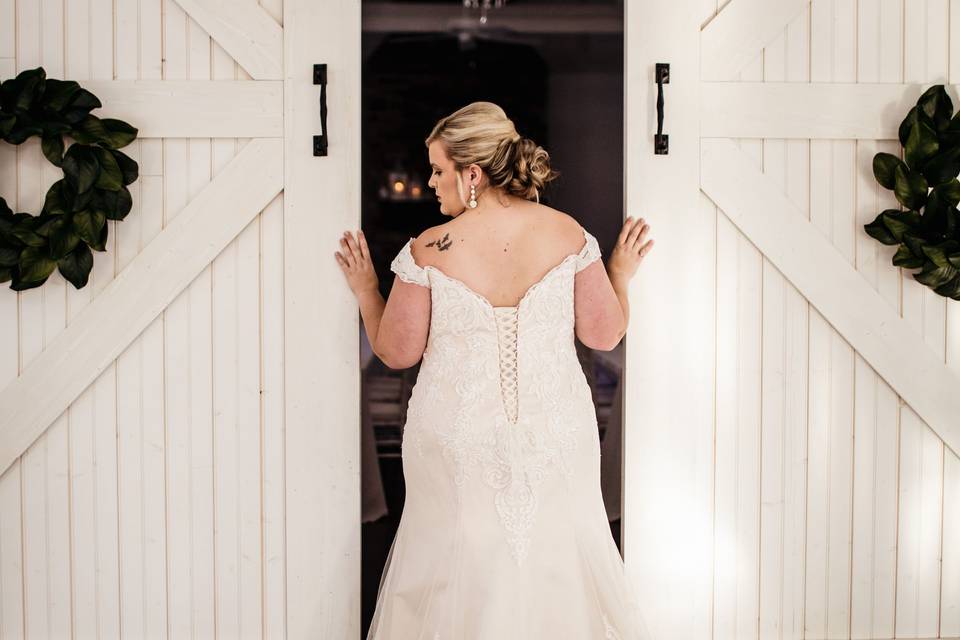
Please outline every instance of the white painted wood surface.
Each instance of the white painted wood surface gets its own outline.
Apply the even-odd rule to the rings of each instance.
[[[699,24],[692,20],[699,6],[694,0],[664,1],[628,0],[625,4],[625,214],[649,220],[657,244],[630,284],[631,323],[625,341],[622,546],[627,575],[637,587],[639,600],[653,638],[710,638],[711,559],[713,555],[713,461],[716,329],[710,319],[716,310],[713,285],[715,234],[712,222],[700,216],[698,115],[700,108],[699,75]],[[654,71],[656,62],[669,62],[672,80],[664,87],[666,111],[663,131],[669,135],[670,155],[653,155],[653,135],[656,131],[656,85]]]
[[[929,85],[884,82],[870,83],[818,82],[717,82],[702,82],[701,135],[705,137],[807,139],[834,139],[897,140],[901,120]],[[956,102],[957,92],[953,85],[946,88]]]
[[[701,186],[705,194],[726,212],[734,223],[820,312],[897,392],[909,404],[924,417],[955,451],[960,450],[960,424],[955,419],[960,413],[960,373],[947,366],[923,342],[904,319],[900,318],[873,289],[865,285],[860,275],[818,231],[814,224],[802,218],[803,213],[784,196],[776,184],[765,179],[763,173],[728,139],[703,139],[702,144]]]
[[[79,79],[117,107],[103,112],[143,125],[140,138],[126,150],[141,164],[132,213],[121,223],[110,221],[110,245],[96,260],[90,284],[78,292],[55,273],[42,288],[19,293],[0,290],[0,410],[0,443],[7,456],[0,482],[0,637],[41,637],[357,637],[359,633],[359,454],[357,434],[357,380],[355,306],[334,262],[317,249],[359,221],[359,5],[270,0],[235,4],[214,0],[0,0],[0,78],[43,63],[51,76]],[[863,234],[862,225],[896,203],[869,173],[873,153],[900,151],[891,134],[918,92],[936,81],[955,85],[960,62],[960,8],[951,0],[635,1],[626,2],[627,213],[649,218],[659,245],[632,286],[632,327],[627,338],[624,550],[656,638],[960,638],[960,471],[949,399],[915,400],[935,388],[898,372],[933,361],[956,376],[960,368],[960,311],[889,264],[891,251]],[[38,211],[47,186],[59,177],[34,140],[15,148],[0,144],[0,194],[14,194],[18,210]],[[258,202],[204,204],[203,193],[262,148],[273,148],[286,167]],[[772,198],[806,238],[846,278],[811,278],[825,265],[786,264],[770,246],[792,250],[787,237],[768,242],[737,221],[764,221],[760,206]],[[150,273],[177,227],[202,209],[233,224],[181,239],[196,243],[174,267]],[[316,88],[308,80],[313,62],[330,63],[330,157],[313,158],[309,138],[320,131]],[[672,154],[653,156],[655,62],[671,62],[665,121]],[[119,307],[134,321],[108,335],[104,300],[127,287]],[[839,293],[871,301],[873,315],[844,323],[831,309],[849,306]],[[700,163],[719,143],[733,159],[700,174]],[[868,335],[871,319],[896,317]]]
[[[110,117],[137,124],[138,138],[243,137],[283,137],[282,97],[283,86],[281,81],[199,80],[190,80],[148,80],[87,82],[82,85],[99,97],[103,105],[108,105]]]
[[[332,254],[344,230],[360,228],[360,49],[361,17],[360,2],[333,4],[302,0],[285,0],[285,139],[284,158],[287,174],[284,214],[284,317],[286,406],[285,417],[286,454],[287,494],[288,534],[286,540],[287,566],[287,609],[289,638],[360,638],[360,464],[359,415],[360,365],[357,344],[360,315],[355,301]],[[311,81],[315,61],[328,63],[328,157],[313,158],[312,136],[322,132],[317,109],[318,88]]]
[[[282,0],[223,2],[204,0],[0,0],[0,79],[42,64],[50,76],[76,79],[102,98],[101,116],[125,119],[141,129],[139,139],[124,150],[140,164],[140,177],[131,187],[135,207],[123,222],[109,221],[108,251],[96,255],[89,285],[78,292],[55,272],[43,287],[19,293],[0,288],[0,457],[6,456],[0,481],[0,638],[189,637],[353,637],[359,635],[359,483],[357,431],[338,430],[340,449],[335,451],[316,424],[303,424],[323,455],[291,475],[286,461],[286,433],[305,397],[329,410],[315,387],[284,390],[284,381],[300,375],[290,368],[284,352],[310,349],[283,336],[289,313],[300,314],[299,305],[320,309],[316,275],[325,266],[348,296],[335,262],[318,258],[316,233],[285,223],[283,188],[292,189],[308,226],[329,218],[316,215],[335,187],[316,197],[318,179],[343,186],[332,162],[358,167],[359,139],[337,139],[330,158],[297,157],[303,168],[294,176],[284,173],[285,134],[308,140],[319,131],[318,88],[298,71],[286,81],[301,83],[298,127],[284,125],[283,12]],[[42,156],[38,140],[16,147],[0,144],[0,191],[17,210],[38,211],[48,185],[61,176]],[[359,40],[358,8],[329,6],[298,14],[301,42],[328,29],[327,50],[309,52],[357,77],[360,47],[337,49],[347,38],[345,15]],[[354,548],[326,570],[323,563],[331,557],[321,544],[294,545],[300,555],[290,564],[287,540],[306,540],[304,518],[289,518],[286,504],[310,491],[309,520],[330,492],[333,512],[356,502],[355,519],[321,523]],[[330,90],[332,128],[357,131],[359,82]],[[320,584],[307,598],[336,590],[336,606],[291,611],[304,593],[287,598],[289,567]],[[326,230],[333,248],[338,229],[358,226],[359,210],[341,205],[342,217]],[[357,393],[335,392],[342,413],[358,416]],[[356,180],[341,191],[341,203],[359,201]],[[315,335],[324,316],[299,321]],[[285,296],[285,285],[296,291],[296,306]],[[342,350],[355,333],[333,341]]]
[[[281,78],[283,71],[283,30],[275,18],[256,2],[241,0],[176,0],[185,13],[219,44],[251,77],[260,80]]]
[[[5,470],[90,383],[172,302],[248,223],[261,210],[276,196],[282,185],[281,142],[262,138],[249,144],[240,155],[183,208],[178,210],[175,219],[79,314],[20,375],[0,392],[0,424],[4,425],[3,439],[0,443],[0,468]]]
[[[895,129],[921,92],[934,83],[946,83],[956,108],[960,6],[949,0],[774,0],[701,0],[695,9],[670,3],[627,3],[627,214],[648,216],[660,248],[645,262],[632,297],[633,319],[627,338],[625,456],[625,557],[629,572],[640,582],[657,638],[960,638],[960,512],[957,451],[960,446],[960,306],[931,292],[889,262],[894,249],[878,245],[862,227],[896,200],[872,178],[872,157],[879,151],[901,154]],[[672,158],[651,153],[656,123],[654,63],[671,63],[664,121]],[[706,520],[685,549],[669,540],[684,533],[689,505],[701,505]],[[686,204],[685,171],[697,176],[701,199],[695,209]],[[686,592],[670,588],[693,556],[704,570],[689,576]],[[692,346],[706,350],[709,390],[689,353]],[[693,154],[703,159],[698,169],[682,168]]]

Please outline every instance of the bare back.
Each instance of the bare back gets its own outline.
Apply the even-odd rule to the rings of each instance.
[[[581,225],[569,215],[547,206],[527,201],[516,202],[510,207],[474,215],[469,209],[449,222],[426,230],[419,239],[418,262],[424,266],[431,265],[449,277],[457,280],[484,298],[494,307],[514,307],[530,288],[567,257],[580,251],[585,243]]]

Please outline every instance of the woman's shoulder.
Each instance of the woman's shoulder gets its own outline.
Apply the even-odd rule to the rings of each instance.
[[[522,214],[529,219],[531,226],[536,226],[538,233],[564,235],[574,239],[579,238],[582,243],[582,227],[576,218],[565,212],[541,203],[525,202]],[[423,230],[414,240],[413,245],[421,247],[426,246],[436,246],[441,252],[451,244],[458,234],[470,235],[474,221],[466,222],[454,218],[445,222]]]
[[[568,254],[572,246],[576,252],[584,243],[583,229],[577,219],[567,213],[540,203],[529,202],[529,207],[523,214],[530,217],[530,228],[534,231],[542,247],[546,239],[548,244],[557,244],[557,253]],[[456,218],[423,230],[411,243],[411,252],[417,264],[424,266],[431,265],[442,268],[445,252],[452,247],[461,236],[471,234],[472,230]]]
[[[416,263],[421,266],[436,265],[436,256],[449,249],[453,242],[454,235],[449,222],[424,229],[417,237],[411,239],[410,249]]]
[[[557,244],[559,250],[569,253],[569,249],[574,246],[577,251],[584,243],[584,229],[578,220],[566,212],[552,208],[545,205],[539,204],[535,206],[543,208],[536,214],[541,217],[537,220],[538,231],[543,231],[537,235],[551,240]]]

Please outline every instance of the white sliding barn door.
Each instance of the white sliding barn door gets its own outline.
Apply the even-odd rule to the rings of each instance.
[[[862,226],[897,201],[872,177],[872,158],[879,150],[901,155],[896,128],[924,89],[946,83],[956,109],[960,104],[954,82],[960,70],[960,5],[947,0],[628,0],[626,9],[627,213],[649,219],[658,244],[635,281],[626,357],[624,555],[658,640],[670,638],[957,638],[960,630],[960,303],[939,296],[890,263],[894,251],[868,236]],[[669,135],[669,155],[655,155],[657,62],[670,63],[670,82],[664,85],[664,133]]]
[[[359,638],[360,517],[356,307],[333,257],[341,230],[359,227],[359,4],[292,0],[1,0],[0,5],[0,79],[42,65],[50,77],[77,80],[105,104],[95,115],[124,119],[140,130],[139,139],[123,150],[139,162],[140,178],[130,187],[135,207],[123,222],[109,221],[108,252],[95,254],[89,285],[78,291],[55,272],[42,287],[19,293],[0,287],[0,638]],[[44,159],[37,138],[16,148],[0,142],[0,192],[16,211],[39,212],[47,188],[61,174]],[[313,157],[313,135],[321,133],[319,86],[313,84],[313,64],[327,63],[328,156]]]

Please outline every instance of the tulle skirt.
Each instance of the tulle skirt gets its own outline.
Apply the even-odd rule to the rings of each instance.
[[[413,500],[406,505],[381,576],[376,609],[366,640],[594,640],[651,640],[633,588],[625,573],[623,562],[609,528],[599,492],[585,513],[576,502],[550,501],[539,506],[555,513],[541,513],[521,566],[510,553],[495,519],[460,509],[448,522],[433,511],[432,503]],[[562,527],[548,525],[559,522],[570,523]]]

